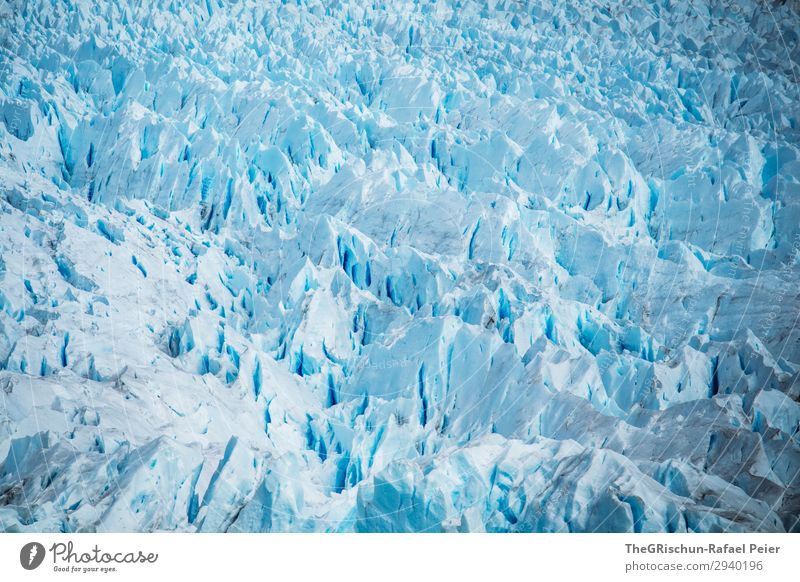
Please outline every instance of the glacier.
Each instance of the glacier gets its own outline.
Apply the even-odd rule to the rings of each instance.
[[[0,8],[0,530],[9,532],[272,531],[381,532],[724,532],[800,530],[800,133],[798,4],[779,0],[411,1],[388,2],[8,0]]]

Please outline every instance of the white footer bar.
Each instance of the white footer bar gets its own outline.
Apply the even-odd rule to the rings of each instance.
[[[800,536],[765,534],[646,535],[636,534],[395,534],[0,534],[0,579],[5,580],[191,580],[319,580],[332,581],[383,580],[542,580],[639,580],[643,579],[708,580],[796,580],[800,567]]]

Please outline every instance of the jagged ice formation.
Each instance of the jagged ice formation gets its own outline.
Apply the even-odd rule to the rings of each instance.
[[[682,0],[367,2],[11,0],[0,8],[0,529],[7,531],[781,531],[799,529],[800,179],[797,3],[753,0]]]

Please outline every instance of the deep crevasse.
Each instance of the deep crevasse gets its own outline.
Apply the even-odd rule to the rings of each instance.
[[[797,290],[800,204],[798,133],[798,15],[791,3],[745,1],[552,3],[292,3],[210,0],[202,5],[182,2],[11,2],[0,24],[0,388],[0,529],[15,531],[310,531],[784,531],[798,528],[800,301]]]

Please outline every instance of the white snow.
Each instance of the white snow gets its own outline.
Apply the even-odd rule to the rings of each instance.
[[[757,0],[540,2],[235,2],[13,0],[0,21],[0,530],[22,531],[797,531],[800,512],[800,327],[800,139],[798,12],[791,2]]]

